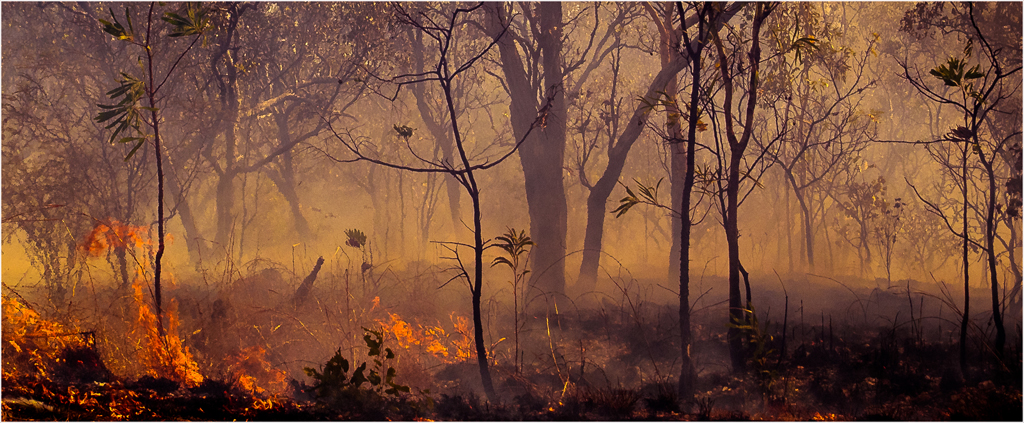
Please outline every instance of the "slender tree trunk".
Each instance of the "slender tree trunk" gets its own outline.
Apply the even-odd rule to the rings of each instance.
[[[442,161],[450,163],[453,159],[454,146],[446,130],[440,122],[441,117],[435,116],[430,107],[425,88],[420,84],[415,84],[410,87],[415,97],[417,109],[431,135],[435,139],[435,144],[440,150],[442,154]],[[458,180],[454,176],[446,175],[444,179],[449,206],[453,234],[459,233],[464,225],[461,220],[461,210],[460,199],[461,191]],[[413,50],[414,61],[417,69],[424,69],[424,46],[422,32],[417,31],[415,37],[417,42]]]
[[[997,205],[996,198],[997,189],[996,182],[996,176],[994,172],[992,163],[986,160],[984,153],[979,148],[978,152],[979,158],[987,174],[988,182],[987,212],[985,219],[986,228],[985,235],[985,247],[990,277],[991,296],[993,320],[996,330],[996,336],[994,348],[999,359],[1003,359],[1006,336],[1000,304],[997,262],[994,248],[996,225],[995,209]]]
[[[194,265],[198,265],[201,260],[204,245],[192,211],[191,206],[185,195],[184,190],[173,166],[169,166],[173,177],[170,178],[175,196],[177,213],[185,232],[185,241],[188,249],[190,262]]]
[[[220,253],[226,255],[230,250],[229,239],[234,219],[234,181],[236,173],[232,165],[230,169],[219,176],[217,186],[216,195],[217,230],[214,240],[216,247],[221,250]]]
[[[601,252],[603,244],[603,226],[605,219],[607,200],[611,190],[606,193],[598,192],[596,183],[587,196],[587,218],[585,230],[583,251],[577,290],[579,294],[586,294],[591,292],[596,288]]]
[[[453,136],[465,173],[463,184],[472,200],[473,208],[474,236],[474,272],[471,291],[473,311],[475,344],[481,380],[486,394],[489,401],[494,402],[498,399],[494,389],[489,369],[488,361],[484,338],[481,306],[483,257],[484,243],[482,234],[480,192],[460,134],[454,102],[451,92],[451,77],[445,63],[440,81],[449,113]]]
[[[587,205],[588,218],[586,228],[584,244],[583,261],[581,267],[580,282],[585,290],[593,289],[597,274],[603,235],[603,225],[605,217],[607,200],[620,177],[630,150],[643,131],[643,120],[648,116],[648,110],[642,105],[638,105],[622,133],[614,144],[610,147],[608,164],[600,179],[592,187],[588,196]],[[667,92],[665,87],[670,86],[677,76],[690,62],[690,57],[677,57],[666,64],[650,83],[645,98],[654,98],[660,95],[659,92]]]
[[[729,271],[729,310],[730,322],[739,323],[743,321],[743,306],[741,302],[739,261],[738,228],[737,212],[738,204],[739,167],[741,163],[742,151],[734,151],[731,156],[726,192],[727,198],[727,207],[724,221],[725,231],[728,247]],[[746,368],[741,335],[737,328],[730,326],[727,333],[731,360],[734,371],[741,371]]]
[[[609,147],[608,156],[609,162],[601,177],[590,190],[587,202],[587,220],[584,243],[583,257],[580,269],[579,285],[582,292],[588,292],[594,289],[596,282],[600,260],[607,201],[620,176],[629,152],[644,129],[644,121],[649,111],[646,105],[640,102],[614,144]],[[644,98],[652,99],[660,97],[662,93],[672,93],[676,91],[678,74],[694,59],[689,55],[680,56],[679,52],[673,51],[663,46],[666,51],[663,55],[661,71],[652,79]],[[679,110],[671,106],[668,111],[673,129],[674,137],[671,142],[673,150],[684,145],[676,140],[681,139],[679,128]],[[674,29],[674,39],[677,44],[680,32]],[[673,248],[674,255],[678,263],[679,251]],[[671,39],[665,39],[663,45],[670,44]],[[672,97],[668,103],[676,103]],[[672,204],[678,204],[674,198]],[[678,275],[678,268],[673,273]]]
[[[716,35],[714,39],[719,58],[719,69],[722,75],[724,94],[725,133],[728,140],[730,153],[726,190],[726,204],[724,212],[724,226],[728,247],[729,269],[729,318],[731,323],[743,322],[744,316],[740,288],[740,269],[738,219],[738,202],[740,166],[751,136],[754,124],[753,118],[758,98],[758,71],[761,57],[760,34],[762,24],[774,8],[761,3],[756,3],[749,6],[755,8],[751,32],[750,50],[747,58],[749,80],[743,123],[736,122],[733,110],[734,92],[735,88],[729,62],[720,36]],[[740,333],[736,327],[730,326],[727,334],[731,359],[734,371],[743,371],[746,367],[746,355]],[[742,126],[742,136],[736,136],[736,125]]]
[[[290,149],[281,153],[278,157],[279,168],[276,173],[271,169],[267,173],[289,205],[295,230],[299,239],[306,241],[315,239],[315,234],[310,230],[308,222],[302,213],[301,206],[296,188],[295,175],[291,151]],[[282,145],[291,144],[292,138],[287,113],[275,112],[274,116],[277,127],[278,144]]]
[[[475,248],[474,253],[476,265],[474,271],[474,288],[472,295],[474,326],[474,334],[476,350],[482,383],[488,400],[494,402],[497,398],[489,370],[489,366],[484,338],[481,307],[482,287],[482,273],[483,263],[482,254],[484,247],[481,222],[479,193],[471,190],[470,195],[474,208],[474,232]]]
[[[153,4],[151,3],[149,13],[149,23],[147,27],[146,42],[146,54],[148,70],[148,82],[146,89],[150,108],[153,130],[153,137],[157,175],[158,188],[157,193],[157,207],[158,245],[154,260],[154,295],[158,334],[162,340],[166,332],[163,324],[161,274],[162,270],[162,259],[165,251],[164,200],[164,182],[163,163],[158,110],[155,98],[156,94],[155,76],[153,66],[153,51],[151,47],[152,35]]]
[[[706,42],[704,31],[704,16],[708,5],[704,4],[698,14],[698,46],[692,47],[687,42],[687,52],[692,61],[691,66],[691,86],[688,119],[687,137],[685,141],[685,172],[683,176],[682,191],[679,203],[680,228],[679,269],[679,309],[681,352],[681,370],[679,382],[679,398],[686,400],[692,398],[695,388],[696,371],[691,354],[692,337],[689,298],[689,285],[690,241],[692,224],[690,212],[692,190],[695,177],[694,163],[696,130],[700,112],[700,98],[702,62],[701,53]]]
[[[962,375],[967,377],[967,334],[969,319],[970,300],[969,283],[969,264],[968,249],[969,245],[968,220],[968,192],[967,179],[968,169],[967,164],[968,148],[965,141],[964,145],[962,161],[962,184],[963,204],[962,218],[963,222],[962,231],[963,242],[962,257],[962,262],[964,275],[964,309],[960,327],[959,346],[959,363]]]
[[[224,257],[229,257],[231,249],[230,236],[234,220],[234,180],[238,173],[236,161],[236,127],[239,121],[240,108],[237,90],[237,69],[230,46],[235,34],[234,30],[237,25],[238,13],[232,13],[227,31],[220,38],[219,52],[212,59],[212,65],[220,92],[220,97],[222,106],[221,123],[224,135],[224,152],[225,162],[222,168],[215,167],[219,175],[216,200],[217,228],[214,240]],[[218,64],[223,59],[224,75],[218,73]]]
[[[1017,246],[1019,241],[1020,233],[1014,226],[1015,218],[1007,214],[1003,217],[1010,234],[1009,242],[1004,244],[1008,257],[1009,265],[1014,281],[1014,285],[1010,293],[1010,308],[1020,308],[1021,303],[1020,300],[1021,285],[1024,278],[1021,273],[1020,262],[1018,258]]]
[[[794,271],[793,237],[792,235],[793,227],[793,217],[791,211],[792,200],[790,196],[790,190],[785,188],[784,187],[785,195],[786,218],[785,221],[787,247],[788,267],[788,271],[791,275]]]
[[[289,205],[296,234],[294,241],[300,241],[305,242],[309,240],[315,239],[315,234],[310,230],[308,222],[302,213],[301,206],[296,188],[293,168],[290,164],[291,158],[290,152],[285,152],[280,157],[279,165],[281,169],[267,169],[266,174],[272,180],[279,191]]]

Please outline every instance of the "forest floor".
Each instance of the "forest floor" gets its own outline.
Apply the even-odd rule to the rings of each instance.
[[[958,318],[948,307],[958,299],[940,299],[924,284],[901,282],[900,287],[874,288],[863,280],[849,286],[826,279],[786,280],[786,286],[754,285],[756,312],[739,333],[749,349],[745,371],[733,372],[726,340],[724,281],[709,277],[694,287],[692,354],[698,376],[693,397],[681,399],[676,390],[680,358],[678,311],[659,285],[628,277],[613,279],[599,300],[558,305],[545,312],[520,310],[517,331],[505,304],[491,299],[485,331],[497,400],[486,401],[472,348],[466,297],[438,295],[436,273],[404,274],[349,282],[347,273],[325,271],[303,304],[290,295],[303,275],[281,276],[278,271],[252,271],[249,276],[200,291],[183,282],[170,296],[178,309],[167,339],[177,352],[156,348],[154,320],[140,289],[115,288],[80,293],[76,303],[98,305],[60,324],[45,320],[18,293],[4,293],[2,420],[21,420],[805,420],[948,420],[1023,421],[1020,314],[1007,317],[1008,339],[1002,360],[991,348],[992,328],[983,312],[972,313],[966,373],[959,367]],[[377,329],[396,357],[362,355],[373,347],[360,341]],[[359,384],[344,378],[350,358],[353,369],[361,360],[380,371]],[[384,378],[392,364],[398,375]],[[70,342],[87,333],[86,341]],[[99,304],[111,304],[101,314]]]
[[[983,357],[973,360],[965,378],[950,364],[957,353],[955,345],[925,342],[894,330],[845,330],[840,338],[822,330],[810,341],[790,345],[785,360],[775,347],[751,360],[746,373],[701,369],[695,398],[680,402],[671,378],[634,384],[594,383],[604,369],[562,369],[554,374],[541,368],[520,370],[499,366],[492,368],[501,400],[487,403],[468,380],[433,394],[424,392],[386,394],[379,390],[340,388],[335,395],[319,395],[307,382],[290,380],[287,392],[273,395],[248,392],[233,384],[209,378],[194,388],[186,388],[170,380],[146,376],[134,381],[113,377],[93,350],[83,349],[61,352],[49,375],[4,373],[2,391],[2,420],[526,420],[949,420],[1022,421],[1020,351],[1007,349],[1013,369]],[[713,354],[727,357],[724,333],[700,338],[694,346],[698,358]],[[475,367],[470,360],[448,366],[435,374],[435,378],[473,378]],[[629,356],[643,356],[646,348],[625,337],[608,341],[632,350]],[[582,336],[596,336],[597,325],[565,320],[563,325],[575,325]],[[615,322],[601,326],[601,333],[630,333]],[[625,354],[614,361],[624,366]]]

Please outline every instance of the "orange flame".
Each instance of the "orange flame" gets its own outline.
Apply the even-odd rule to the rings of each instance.
[[[378,321],[386,331],[394,335],[399,346],[407,351],[430,354],[445,363],[453,363],[468,360],[471,356],[471,344],[468,329],[468,319],[458,316],[453,312],[450,317],[453,324],[453,329],[451,333],[439,326],[422,325],[418,323],[414,326],[402,319],[398,314],[388,312],[389,321]]]
[[[177,310],[175,301],[170,301],[165,311],[168,323],[165,331],[165,335],[161,340],[157,327],[157,317],[144,297],[142,289],[142,277],[137,277],[132,285],[134,293],[134,297],[138,312],[137,331],[142,331],[144,346],[138,350],[139,358],[146,366],[148,373],[155,377],[165,377],[184,384],[189,387],[198,386],[204,379],[198,370],[198,366],[188,348],[184,346],[177,332],[178,325]]]
[[[109,249],[125,249],[129,247],[140,247],[152,245],[146,227],[129,225],[124,224],[117,220],[112,219],[108,222],[98,222],[89,234],[77,248],[88,257],[97,257]]]
[[[236,386],[245,391],[258,394],[268,393],[273,394],[279,394],[284,392],[286,388],[286,372],[273,367],[266,359],[266,350],[261,346],[254,346],[245,349],[227,358],[236,362],[229,369],[230,378],[234,381]]]
[[[21,358],[14,359],[9,355],[3,359],[3,372],[5,376],[14,374],[20,371],[36,371],[46,378],[49,367],[57,360],[55,356],[61,349],[86,347],[85,339],[80,334],[78,328],[66,326],[60,323],[44,319],[34,310],[17,299],[8,297],[2,299],[2,343],[5,354],[12,353]],[[27,362],[31,369],[18,369],[19,362],[23,365]]]

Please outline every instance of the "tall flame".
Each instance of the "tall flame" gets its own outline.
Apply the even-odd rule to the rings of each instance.
[[[157,318],[151,307],[150,302],[144,298],[142,287],[142,277],[137,277],[132,285],[135,304],[137,308],[136,333],[141,332],[140,345],[138,352],[138,357],[146,366],[148,373],[155,377],[165,377],[182,383],[189,387],[198,386],[204,379],[198,370],[198,366],[187,346],[184,346],[178,334],[177,304],[172,300],[166,308],[164,313],[167,318],[167,325],[164,337],[160,337],[157,327]]]
[[[149,301],[143,293],[143,286],[146,280],[146,272],[150,264],[143,254],[137,258],[136,276],[132,284],[134,305],[137,315],[134,323],[137,357],[151,376],[171,379],[190,387],[198,386],[204,379],[198,370],[198,365],[178,334],[179,323],[176,303],[171,299],[164,311],[167,324],[165,333],[162,338],[158,331],[158,320]],[[111,219],[97,223],[78,248],[86,257],[98,257],[108,250],[125,250],[129,248],[141,248],[153,245],[146,227],[125,224],[115,219]]]

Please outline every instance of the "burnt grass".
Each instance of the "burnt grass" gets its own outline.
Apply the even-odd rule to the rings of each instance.
[[[643,281],[626,279],[615,282],[622,295],[560,305],[562,313],[527,311],[522,317],[520,361],[512,360],[512,322],[498,311],[487,329],[498,401],[484,399],[475,358],[451,364],[436,364],[410,350],[398,349],[397,382],[410,385],[410,393],[388,394],[367,389],[343,389],[328,397],[319,397],[304,373],[289,370],[286,391],[272,395],[247,392],[209,370],[202,385],[190,389],[170,380],[148,376],[123,378],[108,370],[102,354],[93,347],[54,352],[45,375],[24,369],[39,369],[38,356],[3,345],[2,420],[374,420],[552,420],[942,420],[1022,421],[1021,329],[1018,315],[1007,319],[1009,334],[1003,360],[992,351],[985,314],[975,315],[968,347],[968,367],[963,375],[958,364],[958,319],[931,297],[892,290],[848,289],[808,282],[801,289],[801,299],[789,298],[788,319],[781,318],[786,307],[783,292],[769,286],[754,286],[758,330],[743,330],[744,340],[762,339],[765,347],[751,350],[745,370],[733,372],[727,347],[724,299],[717,291],[694,301],[692,354],[698,374],[694,396],[682,399],[676,390],[680,356],[678,310],[670,301],[656,302],[658,290],[642,291]],[[437,280],[402,283],[398,277],[394,284],[356,295],[367,311],[359,322],[381,321],[392,309],[411,321],[428,322],[454,311],[467,316],[466,298],[424,302]],[[240,311],[236,326],[224,326],[223,335],[185,338],[202,363],[224,361],[226,348],[215,340],[247,340],[241,328],[268,322],[242,319],[268,315]],[[323,286],[314,286],[312,296],[320,301],[289,312],[306,322],[318,322],[329,311],[342,309],[344,302],[332,301],[331,274],[326,273]],[[194,318],[182,307],[183,333],[215,334],[216,325]],[[286,346],[309,356],[309,343]],[[246,297],[234,296],[234,308],[244,311]],[[723,281],[712,279],[694,292],[722,285]],[[324,337],[324,349],[333,352],[338,346]],[[188,304],[189,298],[179,292],[179,303]],[[268,343],[269,357],[279,353]]]
[[[581,366],[570,366],[567,358],[560,375],[542,365],[524,367],[519,373],[504,365],[493,368],[501,402],[487,402],[468,379],[435,391],[387,396],[364,390],[334,401],[315,397],[306,381],[291,380],[287,395],[253,395],[211,378],[196,388],[185,388],[170,380],[146,376],[134,381],[120,380],[108,372],[96,354],[86,350],[62,351],[52,377],[3,375],[3,420],[486,420],[879,420],[953,420],[1022,421],[1019,335],[1006,352],[1008,359],[1001,361],[986,355],[983,344],[972,344],[973,356],[966,375],[960,374],[955,343],[926,341],[919,332],[891,327],[858,327],[839,325],[793,326],[784,358],[780,337],[773,336],[769,351],[760,362],[750,361],[746,372],[734,373],[725,368],[709,366],[700,369],[696,396],[689,402],[678,399],[673,376],[641,381],[628,368],[642,366],[642,361],[668,363],[679,347],[671,336],[660,339],[638,329],[636,321],[625,311],[602,309],[577,313],[577,317],[559,316],[561,331],[619,346],[604,357],[583,358]],[[698,330],[693,354],[700,363],[727,359],[724,331]],[[460,363],[438,371],[438,377],[473,379],[477,367],[469,363]],[[670,313],[661,313],[661,323],[671,330]],[[597,364],[603,360],[606,366],[623,369],[615,375]]]

